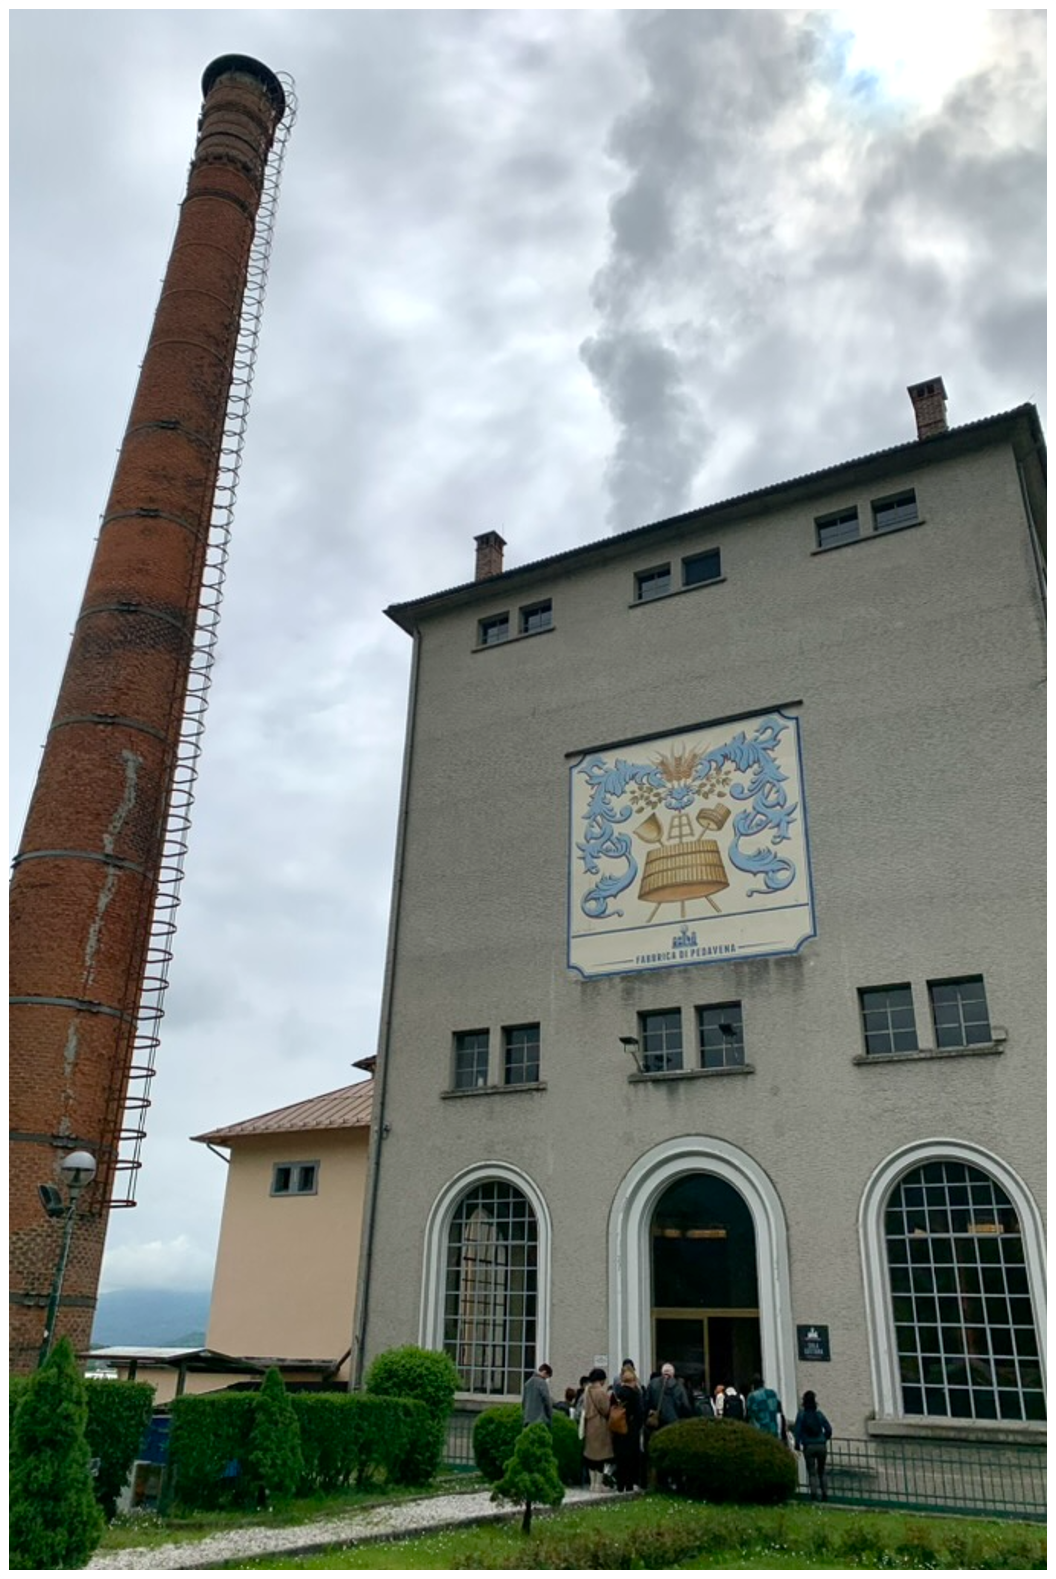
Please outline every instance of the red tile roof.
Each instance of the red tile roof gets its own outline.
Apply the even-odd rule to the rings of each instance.
[[[192,1137],[196,1142],[226,1144],[237,1138],[259,1135],[335,1129],[368,1128],[370,1124],[374,1086],[372,1078],[348,1086]]]

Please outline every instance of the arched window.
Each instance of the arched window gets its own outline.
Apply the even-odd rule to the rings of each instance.
[[[880,1415],[1030,1423],[1045,1421],[1043,1239],[1036,1210],[1022,1183],[1006,1166],[979,1148],[960,1143],[939,1141],[912,1146],[877,1170],[863,1196],[861,1219]]]
[[[443,1319],[443,1347],[456,1363],[466,1392],[502,1395],[519,1393],[526,1373],[535,1368],[538,1312],[539,1235],[535,1213],[525,1195],[508,1181],[494,1179],[476,1185],[460,1197],[451,1217],[447,1240]]]

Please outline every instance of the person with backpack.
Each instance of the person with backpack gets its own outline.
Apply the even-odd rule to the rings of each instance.
[[[787,1429],[780,1398],[773,1389],[765,1386],[762,1374],[756,1373],[752,1379],[752,1390],[745,1400],[745,1419],[758,1429],[782,1441],[786,1439]]]
[[[734,1420],[743,1422],[745,1418],[745,1406],[743,1398],[732,1385],[725,1389],[722,1414],[723,1420]]]
[[[794,1442],[796,1450],[803,1452],[808,1474],[811,1500],[827,1500],[825,1477],[828,1443],[832,1436],[832,1427],[823,1412],[818,1408],[815,1393],[808,1390],[804,1394],[794,1425]]]

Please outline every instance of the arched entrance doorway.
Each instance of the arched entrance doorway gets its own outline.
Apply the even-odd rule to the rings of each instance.
[[[698,1387],[706,1383],[710,1391],[719,1381],[748,1389],[753,1373],[762,1369],[756,1238],[751,1212],[742,1194],[718,1175],[699,1172],[685,1175],[663,1191],[653,1210],[651,1232],[652,1311],[652,1370],[669,1359],[678,1373]]]
[[[652,1231],[657,1207],[672,1184],[701,1174],[727,1182],[740,1197],[748,1210],[754,1233],[761,1368],[767,1382],[785,1399],[794,1398],[796,1390],[787,1229],[780,1198],[764,1169],[747,1153],[726,1140],[700,1135],[675,1136],[653,1147],[631,1164],[614,1194],[609,1221],[609,1277],[610,1299],[609,1352],[614,1365],[626,1355],[648,1371],[653,1351],[654,1302],[653,1298]],[[714,1378],[729,1383],[730,1376]]]

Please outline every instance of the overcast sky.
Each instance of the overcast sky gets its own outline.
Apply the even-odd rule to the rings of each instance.
[[[287,157],[194,825],[137,1209],[113,1217],[102,1286],[209,1286],[222,1198],[224,1165],[187,1136],[346,1084],[376,1043],[410,648],[382,608],[473,578],[473,536],[496,528],[508,539],[507,567],[914,437],[907,383],[943,375],[954,425],[1044,399],[1044,13],[872,7],[862,11],[21,11],[11,21],[11,842],[16,849],[185,186],[205,66],[220,53],[245,52],[294,77],[301,108]]]

